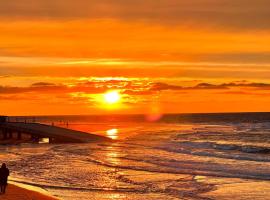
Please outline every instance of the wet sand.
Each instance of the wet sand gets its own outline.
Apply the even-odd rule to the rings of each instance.
[[[8,186],[5,194],[0,194],[0,199],[3,200],[56,200],[58,199],[53,197],[47,196],[45,195],[35,191],[30,190],[20,187],[10,184]]]

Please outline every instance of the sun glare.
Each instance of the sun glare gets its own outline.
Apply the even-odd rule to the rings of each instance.
[[[109,129],[111,130],[107,130],[106,133],[109,138],[113,139],[117,139],[118,137],[118,129]]]
[[[119,102],[121,98],[120,94],[118,93],[120,92],[115,91],[111,91],[109,92],[108,92],[104,94],[104,98],[105,102],[109,104],[113,104]]]

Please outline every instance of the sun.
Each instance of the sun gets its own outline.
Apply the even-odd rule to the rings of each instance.
[[[118,91],[110,91],[104,94],[104,101],[109,104],[114,104],[120,101],[121,97]]]

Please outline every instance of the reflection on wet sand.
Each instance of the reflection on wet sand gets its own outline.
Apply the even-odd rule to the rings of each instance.
[[[116,165],[116,166],[120,164],[119,153],[117,149],[116,150],[114,146],[107,146],[106,149],[106,161],[111,164]]]

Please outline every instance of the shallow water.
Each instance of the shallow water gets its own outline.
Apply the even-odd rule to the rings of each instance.
[[[165,123],[123,123],[70,123],[69,128],[87,131],[108,136],[118,140],[108,143],[70,144],[25,144],[17,146],[1,146],[0,161],[7,161],[12,173],[11,179],[14,181],[36,186],[46,189],[49,193],[64,199],[174,199],[232,199],[270,199],[270,180],[270,124],[266,122],[262,123],[223,123],[185,124],[175,123],[171,124]]]

